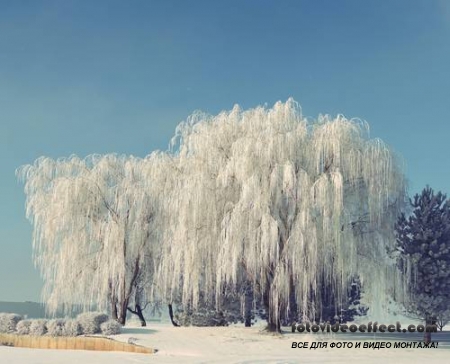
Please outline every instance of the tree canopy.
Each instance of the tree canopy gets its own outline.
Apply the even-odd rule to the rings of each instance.
[[[141,295],[146,295],[152,289],[153,275],[160,231],[157,227],[162,195],[158,181],[159,170],[163,168],[156,154],[143,159],[109,154],[105,155],[91,155],[82,160],[76,156],[60,159],[40,158],[32,165],[24,166],[18,170],[19,176],[25,180],[27,215],[34,223],[33,243],[35,264],[39,267],[44,280],[43,297],[48,311],[54,313],[59,308],[70,310],[74,304],[82,304],[85,308],[95,305],[98,309],[109,310],[124,324],[128,303]]]
[[[194,309],[203,304],[215,304],[219,309],[226,293],[242,294],[249,285],[253,292],[252,299],[262,301],[268,313],[269,326],[276,329],[281,317],[293,310],[293,302],[303,318],[315,317],[322,311],[323,285],[327,286],[337,305],[346,297],[355,276],[359,278],[369,301],[384,301],[380,296],[393,282],[394,271],[385,251],[394,241],[393,224],[405,201],[405,182],[401,165],[392,150],[380,140],[370,138],[367,124],[359,120],[348,120],[340,114],[334,119],[324,115],[313,121],[304,118],[297,103],[290,98],[286,103],[277,102],[272,108],[260,107],[243,111],[238,106],[214,116],[196,113],[178,126],[170,151],[151,155],[143,159],[112,155],[54,160],[44,157],[18,171],[26,183],[27,215],[34,223],[34,255],[45,281],[44,297],[51,307],[72,302],[103,305],[105,301],[128,302],[140,284],[153,300],[158,297],[167,302],[177,301]],[[136,279],[136,267],[146,279]]]
[[[303,117],[297,104],[292,99],[268,109],[263,107],[243,111],[237,105],[233,110],[214,116],[196,114],[176,130],[179,143],[175,159],[181,176],[180,185],[171,195],[173,221],[167,237],[162,258],[161,286],[172,295],[180,294],[183,301],[197,305],[203,291],[218,304],[224,289],[236,289],[249,280],[269,311],[269,322],[275,323],[283,313],[291,310],[289,297],[293,294],[303,316],[312,318],[321,308],[321,287],[326,281],[339,303],[347,292],[351,280],[357,273],[369,294],[380,295],[393,280],[384,275],[394,273],[386,255],[386,247],[392,245],[394,221],[405,201],[405,184],[402,170],[394,153],[381,140],[368,138],[368,125],[358,120],[349,120],[340,115],[334,119],[324,115],[312,123]]]
[[[450,307],[450,202],[442,192],[435,193],[428,185],[420,194],[416,194],[410,202],[412,212],[408,217],[404,212],[399,217],[396,225],[397,243],[397,257],[399,266],[410,283],[406,286],[409,300],[405,303],[409,311],[430,321],[432,317],[447,320]]]

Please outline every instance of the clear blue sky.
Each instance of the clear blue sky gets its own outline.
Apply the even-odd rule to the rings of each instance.
[[[41,155],[55,157],[114,152],[144,156],[154,150],[166,148],[177,124],[198,108],[214,114],[238,103],[247,108],[292,97],[300,103],[306,116],[315,117],[320,113],[341,114],[366,119],[371,127],[371,136],[383,139],[406,159],[411,194],[417,192],[427,185],[450,194],[450,0],[335,1],[264,0],[212,1],[0,1],[0,8],[0,219],[0,300],[39,300],[41,281],[31,259],[31,226],[25,218],[23,186],[16,180],[14,172],[18,166],[32,162]]]

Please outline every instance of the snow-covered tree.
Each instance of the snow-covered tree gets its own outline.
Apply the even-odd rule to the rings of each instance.
[[[250,281],[256,299],[261,299],[268,313],[269,330],[279,329],[280,317],[291,310],[292,295],[303,318],[315,317],[321,309],[322,282],[326,282],[336,297],[335,303],[342,302],[356,274],[360,278],[368,299],[382,300],[379,295],[392,283],[392,264],[387,260],[386,247],[393,244],[393,224],[405,200],[404,176],[395,155],[381,140],[369,138],[367,124],[339,116],[334,119],[324,115],[312,123],[303,117],[300,109],[292,99],[271,108],[260,107],[244,111],[236,106],[232,111],[213,116],[197,113],[178,127],[175,142],[174,162],[177,167],[172,175],[177,184],[169,196],[168,215],[173,218],[164,230],[165,240],[158,278],[163,295],[172,299],[177,297],[186,305],[196,307],[212,302],[220,309],[224,290],[239,292]]]
[[[355,276],[360,278],[367,299],[382,301],[381,292],[395,280],[384,278],[391,273],[385,250],[394,241],[392,223],[396,218],[404,201],[405,189],[404,177],[394,154],[382,141],[369,138],[367,124],[339,116],[334,119],[324,115],[311,122],[302,116],[300,108],[292,99],[271,108],[260,107],[245,111],[236,106],[232,111],[213,116],[197,113],[178,126],[171,153],[155,153],[143,159],[113,155],[93,155],[83,159],[74,156],[64,159],[39,158],[34,164],[20,168],[18,174],[24,179],[27,198],[27,215],[34,223],[33,241],[35,261],[44,278],[44,298],[50,311],[55,312],[58,307],[69,310],[75,302],[104,311],[107,305],[115,318],[124,324],[128,307],[141,306],[144,300],[160,300],[169,304],[181,303],[186,310],[215,306],[218,311],[227,304],[227,298],[240,299],[246,315],[260,302],[265,306],[270,330],[279,329],[280,320],[294,311],[304,318],[316,318],[328,296],[333,295],[337,307],[345,301]]]
[[[410,202],[412,213],[408,218],[404,213],[399,216],[396,226],[398,258],[398,264],[410,283],[407,285],[409,298],[406,305],[410,312],[417,314],[426,320],[427,324],[436,323],[437,318],[445,322],[450,308],[450,202],[442,192],[435,193],[430,187],[426,187],[420,195],[416,194]],[[426,336],[426,340],[431,339]]]
[[[93,306],[99,310],[109,310],[114,318],[124,325],[128,306],[135,297],[151,294],[153,274],[158,252],[160,230],[156,228],[158,223],[162,181],[164,177],[164,155],[155,153],[144,159],[115,155],[91,155],[83,159],[73,156],[61,159],[39,158],[34,164],[21,167],[17,173],[25,182],[27,217],[34,223],[33,242],[35,264],[39,267],[44,280],[43,298],[48,312],[55,313],[57,309],[70,310],[74,304],[81,304],[86,310]],[[138,290],[141,295],[134,295]]]

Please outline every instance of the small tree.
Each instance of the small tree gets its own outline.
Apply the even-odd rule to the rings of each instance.
[[[399,217],[396,226],[398,258],[398,264],[400,268],[407,277],[410,283],[407,288],[408,298],[406,306],[409,311],[418,314],[424,318],[427,324],[436,324],[437,317],[442,317],[448,309],[450,300],[450,271],[448,267],[450,263],[450,203],[440,191],[436,195],[433,190],[427,186],[420,195],[416,194],[410,202],[412,209],[412,214],[407,218],[404,213]],[[425,332],[425,341],[429,342],[432,334]]]
[[[442,331],[444,327],[450,320],[450,309],[446,312],[441,314],[440,317],[438,317],[436,324],[440,331]]]
[[[336,322],[344,323],[354,320],[356,316],[362,316],[366,315],[369,308],[361,303],[361,283],[359,278],[355,277],[350,285],[347,295],[342,298],[342,302],[336,302],[336,297],[328,292],[332,291],[330,287],[324,284],[322,287],[322,310],[318,313],[322,316],[316,317],[315,321],[320,322],[329,322],[333,324]]]
[[[61,307],[65,312],[72,310],[74,302],[80,303],[85,311],[94,306],[99,310],[105,311],[109,308],[113,318],[124,326],[126,320],[127,310],[137,314],[144,323],[140,306],[147,295],[151,295],[153,273],[159,246],[157,232],[159,212],[159,196],[165,195],[157,189],[165,184],[155,182],[158,178],[164,175],[160,156],[156,153],[144,159],[108,154],[103,156],[91,155],[83,159],[73,156],[56,160],[41,157],[32,165],[23,166],[16,172],[25,182],[27,217],[34,223],[33,246],[35,263],[39,268],[44,281],[43,298],[50,313],[54,313]],[[136,310],[128,309],[134,303]]]

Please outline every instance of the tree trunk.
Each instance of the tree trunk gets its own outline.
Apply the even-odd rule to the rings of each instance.
[[[250,285],[246,290],[244,300],[245,298],[244,307],[244,313],[245,327],[251,327],[252,312],[253,296],[253,289]]]
[[[113,299],[111,299],[111,315],[114,320],[118,321],[118,313],[116,301]]]
[[[268,313],[267,318],[267,324],[266,331],[273,332],[277,332],[281,333],[281,323],[279,317],[276,321],[272,312],[271,313],[270,304],[270,292],[267,288],[263,296],[263,303],[267,313]]]
[[[141,327],[146,327],[146,322],[141,309],[140,305],[136,304],[135,306],[135,310],[134,311],[127,307],[128,311],[129,311],[134,314],[137,315],[140,321],[141,325]]]
[[[169,310],[169,314],[171,322],[172,322],[173,326],[177,327],[181,326],[179,324],[174,321],[173,312],[172,304],[169,304],[168,306]]]
[[[245,319],[245,327],[251,327],[251,314],[250,316],[246,314]]]
[[[126,322],[126,318],[128,306],[128,299],[125,300],[119,304],[119,313],[118,320],[117,320],[120,324],[124,326]]]
[[[140,306],[138,305],[136,305],[136,311],[141,323],[141,327],[145,327],[146,326],[146,322],[144,317]]]
[[[268,324],[266,328],[267,331],[272,332],[276,332],[281,333],[281,327],[280,320],[277,321],[277,322],[274,320],[269,320],[268,318]]]
[[[432,338],[431,335],[431,331],[428,331],[431,327],[430,328],[427,326],[432,325],[436,325],[436,321],[437,321],[436,317],[427,315],[426,318],[425,325],[424,338],[424,342],[426,343],[430,343]]]
[[[108,281],[109,291],[109,296],[111,307],[111,315],[114,320],[118,321],[117,298],[116,300],[112,286],[111,280]]]

